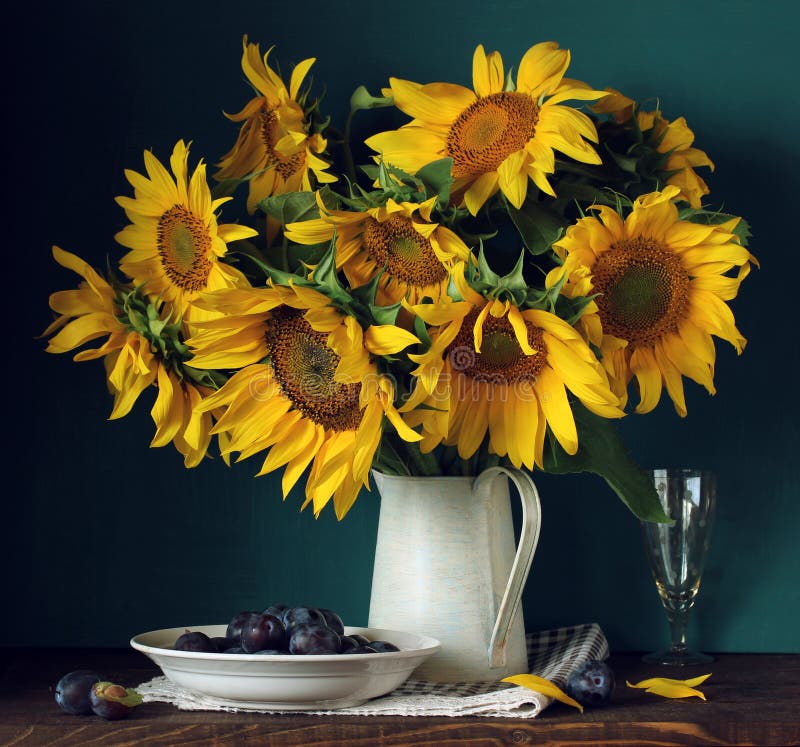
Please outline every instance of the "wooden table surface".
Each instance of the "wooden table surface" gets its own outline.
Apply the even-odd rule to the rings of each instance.
[[[705,670],[714,674],[702,687],[708,699],[669,700],[625,686],[625,679],[635,682],[650,676],[687,677],[702,673],[694,668],[690,672],[643,664],[637,654],[614,655],[610,661],[618,683],[610,706],[582,713],[556,702],[535,719],[464,717],[376,717],[285,715],[180,711],[167,704],[147,703],[135,708],[127,720],[109,722],[93,716],[73,716],[63,713],[53,701],[53,686],[63,674],[76,669],[95,669],[126,686],[135,686],[161,672],[141,653],[131,650],[102,649],[0,649],[0,746],[56,745],[109,746],[240,745],[266,747],[323,747],[336,744],[357,747],[462,747],[493,747],[501,745],[627,745],[649,747],[672,745],[800,745],[800,655],[722,655]]]

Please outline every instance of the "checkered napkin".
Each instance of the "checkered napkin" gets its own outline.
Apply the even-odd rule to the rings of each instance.
[[[459,716],[470,715],[494,717],[534,718],[552,702],[551,698],[521,687],[500,682],[439,684],[418,680],[409,680],[387,695],[373,700],[360,706],[333,710],[305,712],[318,715],[360,715]],[[527,647],[530,672],[551,681],[563,689],[569,674],[583,662],[590,659],[606,659],[609,655],[608,643],[600,627],[593,623],[527,634]],[[211,697],[178,686],[162,675],[137,687],[145,702],[168,702],[183,710],[254,711],[268,713],[277,711]]]

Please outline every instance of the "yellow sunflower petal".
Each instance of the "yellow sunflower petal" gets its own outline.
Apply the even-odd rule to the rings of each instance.
[[[396,106],[411,117],[427,122],[445,125],[449,125],[464,109],[475,101],[475,94],[467,88],[453,84],[439,83],[422,85],[396,78],[390,78],[390,85]]]
[[[675,698],[698,697],[706,701],[705,695],[700,691],[694,688],[695,686],[701,684],[712,675],[707,674],[686,680],[681,680],[657,677],[647,679],[635,684],[626,681],[626,685],[631,688],[639,688],[644,689],[648,692],[668,698]]]
[[[573,414],[570,407],[563,381],[549,365],[545,365],[540,372],[535,385],[537,396],[548,425],[564,450],[570,455],[574,455],[578,448],[578,436]]]
[[[565,693],[557,686],[548,680],[531,674],[520,674],[503,678],[501,681],[524,687],[531,690],[555,699],[563,703],[571,706],[583,713],[583,706]]]
[[[410,345],[421,342],[414,334],[394,325],[372,325],[365,331],[364,342],[368,350],[377,355],[389,355],[404,349]]]
[[[398,130],[379,133],[368,138],[365,142],[368,147],[382,155],[385,161],[411,173],[415,173],[424,166],[433,161],[443,157],[446,144],[442,136],[418,126],[407,126]]]
[[[642,348],[633,351],[630,361],[630,370],[636,376],[639,388],[640,401],[636,408],[636,413],[647,413],[653,410],[659,402],[662,389],[662,375],[652,351]]]
[[[570,54],[568,50],[560,50],[556,42],[542,42],[530,48],[524,55],[520,63],[517,76],[517,89],[529,93],[535,98],[556,88],[560,82],[570,63]]]
[[[285,499],[291,490],[319,450],[324,441],[325,435],[324,429],[320,426],[315,426],[314,440],[308,448],[289,461],[285,466],[282,478],[282,492]]]
[[[477,215],[478,212],[488,199],[497,192],[499,183],[499,174],[495,171],[491,171],[480,176],[471,184],[464,194],[464,202],[471,215]]]
[[[497,170],[498,184],[503,193],[517,209],[521,208],[527,194],[528,176],[525,166],[526,162],[526,153],[523,149],[509,155],[500,165]]]
[[[488,398],[481,397],[476,400],[470,402],[470,416],[464,420],[458,432],[457,448],[459,456],[463,459],[468,459],[476,452],[482,441],[488,429],[490,404]]]
[[[289,94],[292,99],[296,99],[303,81],[317,58],[309,58],[297,64],[292,72],[290,80]]]
[[[163,446],[171,441],[181,425],[182,410],[179,406],[181,395],[180,390],[176,391],[170,376],[164,366],[158,366],[157,379],[159,392],[151,412],[152,417],[157,427],[156,433],[150,445],[154,447]]]
[[[496,51],[486,54],[483,45],[478,45],[473,56],[473,87],[478,96],[485,96],[502,91],[505,83],[503,62],[500,53]]]
[[[532,355],[536,352],[531,346],[528,339],[528,331],[523,317],[517,306],[509,306],[507,317],[511,325],[518,343],[523,352],[527,355]]]

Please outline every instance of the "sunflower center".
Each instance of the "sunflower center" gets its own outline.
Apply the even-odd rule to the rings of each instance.
[[[305,163],[305,154],[302,150],[289,156],[282,154],[274,149],[281,136],[281,130],[278,117],[274,110],[267,109],[265,104],[259,115],[261,137],[267,151],[267,168],[272,167],[285,181],[300,170]]]
[[[477,175],[495,171],[509,155],[524,148],[528,141],[534,136],[539,114],[538,106],[529,95],[518,92],[501,92],[480,98],[461,113],[452,125],[447,136],[446,147],[447,156],[453,158],[452,175],[457,178]]]
[[[476,351],[474,345],[474,328],[479,312],[475,309],[465,317],[460,331],[446,351],[452,369],[476,381],[494,384],[514,384],[518,382],[534,382],[545,363],[547,351],[540,328],[526,321],[528,342],[536,352],[532,355],[526,355],[521,348],[511,325],[506,317],[496,318],[490,315],[484,320],[481,352]]]
[[[422,288],[440,283],[447,278],[447,271],[437,257],[428,239],[423,236],[414,228],[412,220],[404,216],[391,216],[387,220],[380,222],[371,217],[367,218],[362,237],[364,248],[377,265],[385,267],[390,277],[411,286]]]
[[[678,256],[671,252],[661,242],[645,237],[637,237],[616,242],[609,251],[601,255],[594,264],[593,273],[594,290],[601,294],[596,300],[604,332],[628,341],[631,348],[652,346],[666,334],[676,331],[686,312],[690,279]]]
[[[327,334],[313,329],[303,317],[302,312],[288,307],[280,307],[272,312],[271,319],[267,322],[266,339],[274,373],[283,393],[304,416],[327,429],[336,431],[355,430],[361,422],[362,412],[359,406],[361,383],[345,384],[334,381],[334,376],[340,357],[327,344]]]
[[[159,217],[157,229],[157,246],[164,272],[173,284],[187,291],[196,291],[205,288],[213,264],[210,258],[212,239],[204,222],[183,205],[175,205]]]

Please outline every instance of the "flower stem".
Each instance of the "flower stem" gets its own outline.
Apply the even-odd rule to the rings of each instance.
[[[281,262],[281,269],[286,272],[289,272],[288,247],[288,242],[286,238],[285,234],[282,235],[281,252],[280,256]]]
[[[405,444],[405,449],[414,468],[413,472],[422,476],[440,476],[442,473],[437,460],[432,453],[423,454],[416,443]]]
[[[343,141],[343,148],[346,171],[351,183],[355,184],[356,180],[356,174],[354,161],[351,146],[351,123],[355,112],[351,111],[348,115],[345,126]]]

